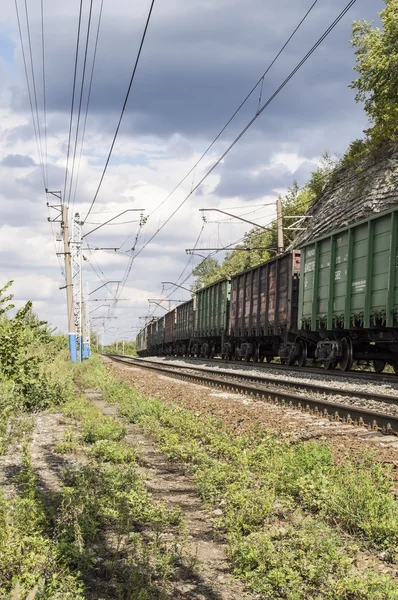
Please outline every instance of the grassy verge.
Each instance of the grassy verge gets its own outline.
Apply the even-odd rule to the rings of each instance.
[[[83,599],[83,586],[78,572],[72,572],[56,538],[48,533],[46,510],[38,494],[28,445],[25,445],[21,471],[17,479],[18,494],[16,498],[6,499],[4,494],[0,494],[0,589],[2,598],[17,597],[25,598],[28,593],[35,591],[39,598],[57,598],[65,600]],[[15,595],[18,588],[20,595]]]
[[[7,496],[0,491],[0,597],[13,599],[31,597],[47,599],[77,600],[89,597],[134,600],[160,600],[166,597],[169,581],[182,559],[181,544],[168,542],[182,528],[181,513],[153,501],[136,469],[136,453],[124,442],[126,427],[118,419],[106,416],[87,399],[73,394],[73,370],[61,360],[58,368],[54,363],[52,375],[63,388],[63,403],[55,402],[73,426],[65,430],[63,437],[54,448],[56,453],[70,455],[69,465],[62,471],[61,488],[59,493],[41,492],[39,483],[36,479],[29,449],[33,422],[18,418],[9,431],[4,425],[4,441],[17,433],[24,446],[22,466],[16,480],[16,496]],[[3,392],[7,394],[4,405],[8,422],[12,421],[11,400],[19,399],[8,382]]]
[[[398,507],[390,491],[392,480],[391,472],[370,460],[358,464],[348,461],[338,465],[333,464],[331,452],[327,445],[315,443],[290,444],[267,432],[259,431],[250,435],[237,436],[219,420],[201,417],[179,407],[142,397],[137,391],[114,379],[99,361],[83,366],[79,376],[83,385],[101,388],[108,402],[117,403],[120,413],[133,422],[142,424],[155,438],[166,455],[189,465],[202,498],[219,513],[218,523],[228,535],[229,551],[237,574],[245,580],[252,589],[263,594],[265,598],[300,600],[311,598],[326,598],[330,600],[397,600],[398,593],[395,581],[369,570],[360,570],[355,567],[355,559],[360,546],[379,550],[391,562],[396,562],[398,539]]]
[[[151,600],[163,598],[169,580],[181,558],[179,546],[167,543],[167,531],[181,525],[181,514],[153,501],[135,467],[136,455],[124,442],[125,426],[117,419],[105,415],[88,400],[83,397],[77,397],[64,404],[63,411],[66,416],[75,419],[79,429],[78,435],[71,429],[67,429],[62,440],[56,447],[56,452],[69,453],[82,456],[64,472],[64,487],[56,505],[57,515],[58,542],[63,555],[74,569],[84,572],[90,589],[95,591],[97,578],[105,586],[109,597],[133,600]]]

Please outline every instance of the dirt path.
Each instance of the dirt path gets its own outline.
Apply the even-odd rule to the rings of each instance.
[[[16,433],[6,451],[0,458],[0,488],[8,498],[16,495],[17,475],[22,465],[24,444],[28,443],[29,448],[39,491],[45,498],[46,493],[53,494],[61,489],[61,470],[74,459],[54,453],[54,446],[62,437],[66,425],[60,422],[60,414],[43,413],[30,416],[31,430],[23,435]]]
[[[181,508],[186,529],[179,541],[184,547],[183,556],[188,556],[178,573],[177,580],[172,582],[172,589],[169,596],[170,600],[181,598],[192,600],[228,600],[253,599],[257,596],[246,593],[242,583],[230,575],[230,564],[223,548],[225,541],[212,524],[210,515],[205,512],[196,492],[194,481],[186,474],[181,466],[167,460],[156,448],[151,438],[144,433],[141,427],[130,424],[127,428],[126,442],[136,449],[138,453],[139,472],[144,479],[147,487],[155,499],[171,507]],[[90,394],[90,399],[107,415],[117,416],[117,409]]]
[[[56,453],[54,450],[55,445],[60,441],[67,426],[64,419],[61,414],[57,413],[51,414],[40,414],[36,416],[34,429],[30,446],[31,456],[38,487],[44,498],[46,494],[52,495],[58,492],[62,489],[62,470],[68,465],[72,464],[76,461],[76,457]]]

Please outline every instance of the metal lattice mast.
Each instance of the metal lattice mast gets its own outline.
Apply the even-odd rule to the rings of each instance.
[[[75,326],[76,330],[77,354],[77,361],[81,363],[82,357],[82,254],[81,250],[82,244],[82,237],[80,216],[79,213],[75,213],[73,223],[73,235],[71,244],[72,264],[73,301]]]

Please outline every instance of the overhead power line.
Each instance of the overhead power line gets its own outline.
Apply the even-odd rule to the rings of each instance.
[[[288,76],[272,95],[268,99],[256,113],[254,117],[249,122],[213,165],[199,181],[171,214],[140,249],[135,256],[136,259],[143,251],[163,229],[170,221],[187,201],[210,175],[231,150],[243,136],[263,112],[278,95],[324,40],[340,21],[354,4],[357,0],[351,0],[343,10],[318,40],[304,57],[291,72]]]
[[[45,174],[46,186],[48,186],[48,158],[47,135],[47,121],[46,98],[46,88],[45,65],[45,45],[44,22],[44,11],[43,0],[41,0],[41,13],[42,53],[42,70],[43,92],[43,105],[44,127],[44,145],[45,161],[44,170]]]
[[[301,26],[307,18],[319,0],[315,0],[310,7],[293,31],[282,47],[268,66],[264,72],[225,124],[198,160],[187,173],[161,203],[157,206],[149,213],[149,217],[161,207],[169,199],[196,168],[218,140],[255,91],[259,85],[259,84],[263,82],[265,77],[268,73],[279,57],[288,45]],[[260,102],[261,100],[261,93],[260,95]]]
[[[149,215],[150,216],[168,200],[187,178],[196,168],[213,146],[250,97],[272,67],[281,54],[308,16],[319,0],[315,0],[287,40],[263,74],[232,115],[213,141],[208,147],[196,163],[184,177],[167,196]],[[153,235],[142,247],[136,255],[137,257],[142,251],[152,240],[154,237]],[[131,270],[134,258],[132,258],[126,269],[126,273],[129,273]],[[191,195],[195,188],[196,190],[198,186],[191,190]],[[164,224],[157,232],[157,233],[163,228]]]
[[[46,189],[46,179],[44,171],[42,155],[41,150],[41,141],[36,123],[36,119],[33,106],[32,93],[31,86],[29,80],[28,69],[23,39],[20,16],[18,7],[17,0],[14,1],[16,12],[19,35],[21,44],[21,48],[28,94],[32,118],[33,126],[36,142],[39,160],[41,168],[44,189]]]
[[[81,161],[83,150],[86,130],[87,120],[89,109],[91,97],[92,86],[97,53],[98,43],[99,38],[103,7],[103,0],[101,2],[99,13],[95,43],[93,57],[88,93],[85,111],[85,115],[83,127],[78,165],[76,178],[73,197],[72,204],[72,213],[75,202],[80,171]]]
[[[78,60],[80,40],[81,21],[82,15],[82,10],[83,0],[80,0],[80,4],[77,37],[75,57],[74,72],[72,93],[71,106],[70,118],[68,139],[67,156],[64,184],[63,203],[65,200],[67,184],[68,170],[70,150],[71,140],[72,126],[74,106],[75,91],[76,85]]]
[[[43,160],[43,152],[42,147],[41,132],[39,115],[37,97],[36,85],[34,69],[33,57],[31,39],[30,30],[28,9],[27,4],[27,0],[24,1],[27,28],[28,40],[29,51],[31,66],[32,86],[33,84],[34,99],[37,121],[37,125],[42,166],[44,178],[45,180],[45,176]],[[47,188],[47,181],[45,186]]]
[[[97,198],[110,160],[117,137],[128,100],[131,89],[135,76],[145,39],[151,16],[155,0],[152,0],[140,44],[135,63],[128,87],[124,102],[111,146],[107,158],[97,189],[87,214],[83,222],[84,223],[91,211]]]
[[[68,207],[69,205],[71,196],[75,166],[76,153],[78,141],[80,122],[81,111],[83,95],[85,78],[87,59],[88,49],[90,34],[92,12],[93,0],[90,0],[89,14],[88,19],[86,37],[84,56],[82,76],[79,101],[78,113],[76,129],[74,147],[72,165],[72,169],[70,179],[69,191],[68,196]]]

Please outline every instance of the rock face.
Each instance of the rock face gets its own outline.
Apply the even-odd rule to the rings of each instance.
[[[304,223],[305,231],[300,232],[294,243],[295,248],[306,241],[311,240],[358,221],[398,205],[398,145],[377,155],[369,156],[358,165],[342,168],[338,171],[331,182],[309,210],[307,214],[312,216]]]

